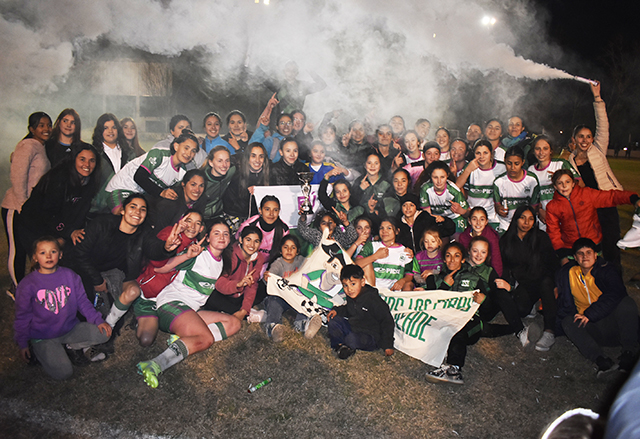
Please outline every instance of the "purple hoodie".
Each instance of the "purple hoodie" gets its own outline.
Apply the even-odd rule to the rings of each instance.
[[[76,316],[78,311],[91,323],[98,325],[104,323],[100,313],[96,311],[86,296],[84,288],[80,278],[76,273],[66,267],[58,267],[55,273],[45,274],[35,271],[26,276],[18,285],[16,295],[14,328],[15,332],[15,340],[21,349],[26,348],[30,339],[52,339],[63,335],[72,330],[79,321]]]

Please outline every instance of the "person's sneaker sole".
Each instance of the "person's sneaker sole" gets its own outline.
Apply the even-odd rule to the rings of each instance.
[[[462,385],[464,384],[464,380],[452,380],[448,378],[431,375],[428,372],[426,375],[426,380],[432,383],[439,384],[445,383],[452,384]]]
[[[316,314],[311,318],[309,322],[306,330],[304,333],[304,337],[307,339],[311,339],[315,337],[315,336],[322,326],[322,319],[320,315]]]
[[[276,324],[273,328],[271,332],[271,337],[273,341],[273,342],[278,343],[282,342],[284,339],[284,327],[280,324]]]

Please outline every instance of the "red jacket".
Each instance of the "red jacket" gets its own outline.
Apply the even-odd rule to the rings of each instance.
[[[570,249],[575,241],[581,237],[591,238],[598,245],[602,239],[602,231],[597,215],[597,208],[613,207],[622,204],[631,204],[631,198],[635,193],[628,191],[611,190],[607,191],[597,190],[576,185],[570,194],[570,198],[566,198],[557,191],[546,207],[547,214],[546,219],[548,234],[555,250],[566,248]]]

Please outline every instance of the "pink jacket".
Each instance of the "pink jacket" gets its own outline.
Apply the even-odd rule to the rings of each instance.
[[[265,259],[264,255],[258,251],[256,259],[247,263],[239,243],[233,243],[232,268],[230,274],[221,276],[217,280],[215,286],[217,291],[222,294],[237,297],[243,296],[243,302],[241,308],[249,314],[255,298],[257,290],[258,282],[260,278]],[[252,270],[255,270],[252,276],[254,282],[251,286],[239,288],[237,286],[238,282]]]
[[[44,174],[51,168],[50,163],[46,153],[44,145],[32,138],[24,139],[18,143],[11,157],[10,177],[12,186],[7,191],[1,205],[4,208],[20,212],[23,204],[29,197],[33,188]]]

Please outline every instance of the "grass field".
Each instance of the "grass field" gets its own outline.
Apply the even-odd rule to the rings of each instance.
[[[596,380],[593,365],[583,358],[565,337],[560,337],[549,353],[523,350],[514,336],[481,340],[469,349],[463,386],[432,385],[426,382],[423,375],[430,367],[401,353],[387,359],[379,352],[359,352],[347,361],[337,360],[329,348],[324,329],[312,340],[305,340],[288,326],[285,342],[273,345],[255,324],[246,324],[238,334],[202,353],[195,355],[161,375],[159,389],[149,389],[135,371],[136,362],[155,356],[165,348],[166,334],[160,334],[155,344],[148,348],[138,347],[133,330],[125,328],[116,340],[116,352],[107,361],[76,370],[71,380],[56,382],[46,377],[40,367],[28,367],[19,360],[17,348],[12,340],[13,302],[2,293],[0,299],[0,389],[0,437],[13,438],[207,438],[263,437],[272,438],[306,437],[319,438],[532,438],[537,437],[547,423],[566,410],[576,407],[586,407],[605,413],[623,377],[614,377],[606,381]],[[612,159],[612,167],[624,186],[631,190],[640,190],[640,162]],[[640,251],[632,250],[622,253],[626,280],[639,271]],[[247,387],[269,377],[273,379],[272,383],[252,394],[247,393]],[[630,226],[632,208],[620,208],[624,231]],[[629,293],[640,303],[640,291],[635,284],[627,284]],[[5,288],[9,282],[3,260],[0,285]],[[617,356],[617,350],[612,349],[609,354]],[[2,256],[7,252],[3,242]]]

